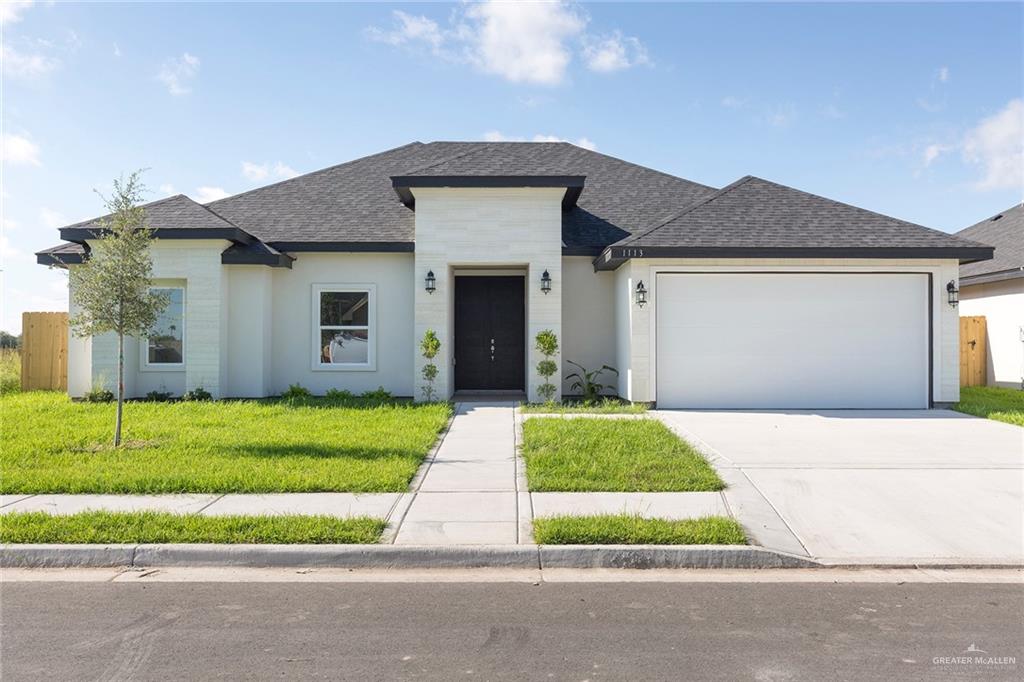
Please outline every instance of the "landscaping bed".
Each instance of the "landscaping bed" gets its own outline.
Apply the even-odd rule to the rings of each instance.
[[[72,402],[64,393],[34,392],[0,396],[4,425],[0,455],[0,493],[139,493],[403,492],[452,412],[448,404],[414,404],[410,402],[309,399],[298,401],[274,400],[164,403],[129,402],[124,405],[124,445],[118,449],[110,447],[116,405]]]
[[[748,544],[742,528],[735,520],[723,517],[707,517],[695,519],[675,520],[644,518],[635,515],[621,514],[615,515],[581,516],[559,516],[535,519],[533,523],[535,541],[540,544],[640,544],[677,545],[712,544]]]
[[[383,520],[365,517],[345,518],[326,516],[206,516],[147,511],[139,512],[90,511],[69,515],[53,515],[43,512],[12,512],[0,516],[0,543],[83,544],[190,543],[255,544],[364,544],[377,542],[386,524]]]
[[[954,405],[953,409],[968,414],[1000,421],[1024,427],[1024,391],[1010,388],[992,387],[982,387],[960,387],[960,401]]]
[[[632,419],[548,418],[536,417],[523,421],[523,456],[530,490],[534,492],[580,492],[584,491],[635,492],[713,491],[724,489],[724,484],[702,455],[655,419]]]
[[[587,402],[580,400],[566,399],[559,403],[520,403],[520,410],[525,413],[562,414],[642,414],[648,410],[648,405],[644,403],[632,403],[614,398],[605,398],[598,401]]]

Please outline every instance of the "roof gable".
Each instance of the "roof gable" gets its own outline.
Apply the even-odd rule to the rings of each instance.
[[[1018,204],[1009,209],[958,232],[957,236],[993,246],[995,250],[993,260],[965,265],[960,268],[960,278],[972,278],[1002,273],[1001,279],[1016,277],[1024,277],[1024,204]]]

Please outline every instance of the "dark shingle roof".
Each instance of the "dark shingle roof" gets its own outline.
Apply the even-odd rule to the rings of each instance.
[[[1018,277],[1024,277],[1024,204],[1019,204],[1003,212],[960,231],[957,236],[987,244],[995,247],[994,258],[988,261],[963,265],[960,269],[960,278],[971,278],[1004,273],[1003,279]]]
[[[890,251],[904,249],[961,250],[978,251],[968,259],[985,258],[984,246],[952,235],[750,176],[746,177],[708,196],[654,227],[623,239],[613,246],[655,249],[660,247],[702,249],[771,250],[854,250],[877,249]]]
[[[563,241],[567,246],[595,251],[710,193],[714,189],[566,143],[418,142],[207,204],[212,209],[267,242],[401,242],[411,244],[414,240],[414,213],[399,202],[389,177],[399,175],[586,175],[586,185],[576,207],[563,215]]]
[[[142,205],[145,211],[147,224],[153,229],[237,229],[238,226],[204,206],[183,195],[179,194]],[[60,230],[92,230],[101,228],[103,222],[109,218],[110,214],[66,226]]]
[[[62,265],[81,263],[86,253],[86,248],[80,244],[74,243],[63,243],[56,246],[52,247],[36,252],[37,263],[43,265],[64,266]]]

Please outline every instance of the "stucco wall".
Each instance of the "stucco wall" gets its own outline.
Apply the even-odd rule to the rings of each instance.
[[[1017,279],[962,287],[960,295],[960,316],[985,316],[988,342],[988,384],[1021,389],[1024,378],[1024,279]]]
[[[220,398],[226,370],[222,366],[222,358],[226,352],[221,343],[227,325],[227,288],[226,275],[219,256],[229,243],[222,240],[155,240],[151,247],[153,267],[152,275],[155,285],[185,286],[185,367],[172,369],[143,368],[140,364],[143,342],[131,338],[125,339],[125,388],[127,397],[141,397],[151,390],[169,391],[176,395],[193,388],[202,387]],[[93,383],[113,390],[116,384],[117,338],[112,334],[104,334],[93,339],[91,345]]]
[[[527,392],[531,400],[538,400],[536,388],[542,383],[534,368],[541,358],[531,341],[539,330],[550,329],[562,339],[562,306],[561,201],[565,189],[553,188],[520,188],[494,189],[418,188],[413,191],[416,197],[415,306],[414,342],[410,353],[415,364],[416,398],[422,397],[421,368],[425,362],[418,353],[418,342],[429,327],[436,332],[441,342],[441,351],[435,362],[439,370],[434,388],[441,397],[449,397],[453,391],[453,269],[463,266],[520,268],[526,272],[526,306]],[[540,291],[539,282],[545,269],[552,279],[552,292],[546,296]],[[422,284],[429,270],[436,276],[436,292],[428,295]],[[556,356],[555,361],[561,368],[561,358]]]
[[[592,257],[564,257],[562,261],[562,297],[563,359],[579,363],[588,369],[596,369],[606,364],[621,371],[616,354],[616,319],[614,311],[615,274],[610,272],[594,272]],[[601,376],[601,382],[617,387],[617,380],[612,373]],[[563,375],[570,373],[576,369],[563,362]],[[563,393],[571,394],[568,381],[563,381]]]
[[[226,397],[261,397],[271,394],[271,365],[273,357],[272,335],[273,331],[272,303],[273,269],[260,265],[231,265],[226,267],[229,279],[228,322],[225,365],[227,369]],[[296,305],[303,305],[300,300]]]
[[[332,388],[349,390],[358,393],[382,387],[397,396],[413,396],[413,289],[423,289],[413,283],[413,254],[301,253],[297,253],[291,269],[274,268],[272,278],[272,301],[273,313],[271,350],[270,394],[278,394],[296,381],[318,395]],[[313,370],[313,285],[375,284],[376,327],[370,342],[375,344],[376,366],[371,370]]]
[[[892,271],[923,272],[932,274],[933,352],[933,399],[937,402],[956,402],[959,398],[959,311],[947,304],[945,288],[947,282],[958,278],[958,263],[954,260],[783,259],[633,259],[617,269],[616,302],[630,301],[628,308],[630,335],[628,351],[619,344],[620,363],[625,362],[621,355],[628,355],[631,372],[620,381],[620,395],[634,401],[653,401],[657,390],[653,381],[656,358],[652,312],[657,303],[656,272],[717,271],[824,271],[847,272]],[[649,291],[648,305],[641,309],[632,302],[632,289],[641,278]],[[617,305],[617,318],[626,317],[621,305]]]

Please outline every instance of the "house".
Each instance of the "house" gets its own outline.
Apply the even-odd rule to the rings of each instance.
[[[167,290],[172,300],[152,338],[133,344],[127,374],[128,395],[202,387],[219,397],[273,395],[296,382],[319,394],[335,387],[358,392],[381,387],[396,395],[422,397],[423,380],[417,342],[432,328],[442,343],[435,387],[442,398],[461,391],[523,392],[538,399],[536,333],[549,328],[560,339],[560,368],[568,359],[592,368],[606,364],[618,369],[616,392],[625,399],[673,407],[742,408],[918,408],[958,400],[958,314],[947,298],[947,282],[957,282],[959,266],[992,258],[991,247],[749,176],[719,190],[566,143],[416,142],[203,205],[179,194],[147,205],[156,286]],[[73,339],[69,348],[69,391],[73,397],[115,376],[113,338]],[[77,267],[98,235],[96,220],[59,229],[65,243],[37,254],[40,263]]]
[[[1024,389],[1024,203],[1018,205],[965,229],[958,233],[959,237],[989,244],[995,247],[994,259],[962,265],[960,269],[960,314],[966,316],[985,316],[988,345],[987,385]]]

